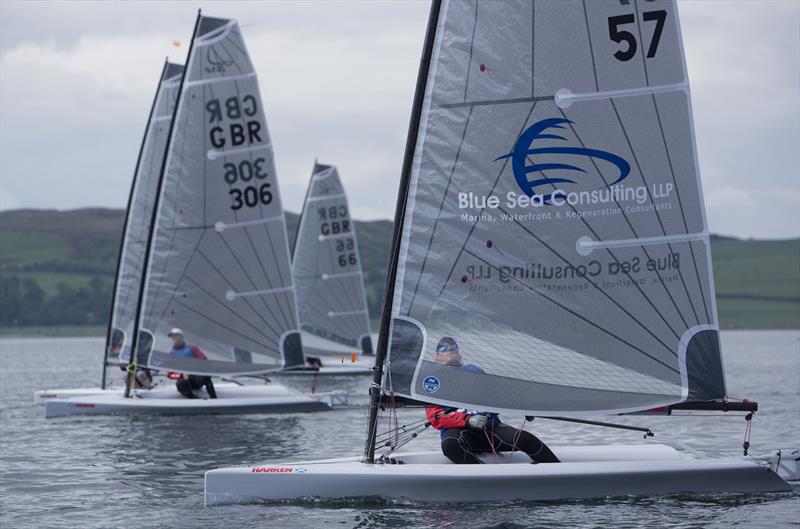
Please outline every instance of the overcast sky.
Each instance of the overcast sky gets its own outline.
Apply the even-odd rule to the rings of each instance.
[[[183,63],[198,6],[208,15],[238,18],[259,77],[285,206],[294,212],[300,209],[314,158],[338,165],[356,219],[392,218],[416,76],[428,11],[428,1],[386,2],[46,2],[1,0],[0,11],[0,208],[72,208],[88,206],[124,207],[135,160],[164,56]],[[700,165],[711,231],[740,237],[779,238],[800,236],[800,2],[796,0],[683,0],[679,4],[693,98]]]

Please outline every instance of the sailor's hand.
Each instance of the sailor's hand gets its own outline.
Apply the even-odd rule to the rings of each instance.
[[[467,425],[471,428],[480,429],[484,429],[487,424],[487,417],[484,415],[472,415],[468,418]]]

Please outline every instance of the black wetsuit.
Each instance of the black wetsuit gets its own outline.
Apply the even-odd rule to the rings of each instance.
[[[176,386],[179,392],[186,398],[198,398],[193,391],[205,387],[208,394],[211,399],[216,399],[217,397],[211,377],[207,376],[192,375],[188,375],[188,377],[182,378],[177,381]]]
[[[531,433],[502,423],[489,423],[485,429],[465,428],[448,428],[442,437],[442,451],[453,462],[459,464],[477,464],[484,463],[477,457],[477,453],[508,452],[514,450],[524,451],[535,463],[556,463],[560,461],[555,455],[544,443]]]

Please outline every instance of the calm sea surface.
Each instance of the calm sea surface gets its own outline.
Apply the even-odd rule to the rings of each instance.
[[[499,528],[536,527],[771,527],[800,527],[800,493],[757,495],[682,495],[640,499],[620,498],[586,501],[434,505],[379,501],[302,504],[267,504],[203,508],[203,471],[216,467],[277,460],[314,459],[358,454],[362,448],[366,419],[362,405],[327,413],[283,415],[172,417],[101,416],[44,420],[41,407],[34,406],[31,393],[38,389],[97,385],[100,377],[102,339],[69,338],[60,339],[2,338],[0,342],[0,527],[134,528],[167,527],[476,527]],[[800,445],[800,332],[723,332],[727,380],[731,396],[755,399],[762,406],[753,423],[752,453]],[[652,427],[658,439],[674,441],[708,454],[740,453],[745,420],[740,416],[718,415],[699,417],[625,417],[624,422]],[[624,442],[640,442],[637,433],[572,425],[538,419],[532,429],[550,444]],[[364,404],[367,381],[349,379],[342,384],[359,394],[350,404]],[[437,448],[438,435],[428,431],[407,449]],[[422,415],[420,410],[404,410],[399,417],[411,421]],[[506,421],[514,425],[520,418],[506,416]]]

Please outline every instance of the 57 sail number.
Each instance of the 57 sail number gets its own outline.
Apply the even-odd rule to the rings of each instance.
[[[634,14],[627,14],[610,17],[608,18],[609,38],[616,43],[627,43],[627,50],[620,49],[614,53],[614,57],[620,61],[630,61],[635,55],[638,48],[637,41],[635,35],[629,31],[620,27],[625,25],[635,23],[636,19]],[[664,25],[667,15],[667,11],[663,10],[642,12],[642,21],[649,22],[655,21],[655,26],[652,39],[649,45],[646,56],[647,58],[651,58],[655,57],[662,34]]]
[[[223,163],[225,183],[232,185],[242,182],[246,184],[244,188],[231,188],[229,192],[232,199],[231,209],[236,211],[244,207],[254,207],[260,204],[267,205],[272,202],[273,196],[270,182],[262,182],[269,176],[264,167],[266,163],[265,158],[261,157],[254,160],[243,160],[238,163]]]

